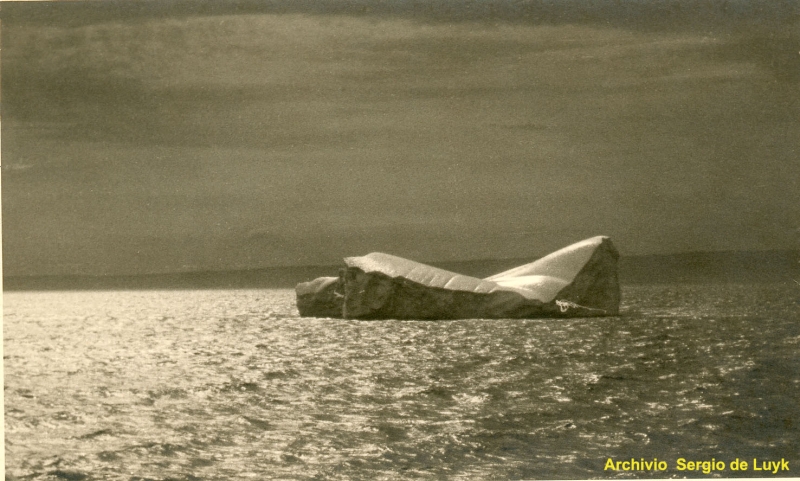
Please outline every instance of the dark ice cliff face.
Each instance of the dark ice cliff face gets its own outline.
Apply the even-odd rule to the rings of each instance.
[[[8,479],[315,479],[560,479],[631,476],[603,470],[607,457],[668,460],[668,471],[636,474],[640,477],[686,477],[675,469],[676,458],[787,460],[793,470],[800,466],[800,298],[797,284],[623,286],[622,316],[602,318],[422,322],[364,321],[298,318],[292,290],[75,292],[13,292],[4,294],[6,464]],[[726,477],[760,475],[752,471],[720,473]]]

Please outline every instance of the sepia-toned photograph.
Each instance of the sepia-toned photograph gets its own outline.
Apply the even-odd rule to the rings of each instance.
[[[3,419],[6,480],[505,480],[799,477],[800,457],[800,3],[768,0],[79,0],[0,2]]]

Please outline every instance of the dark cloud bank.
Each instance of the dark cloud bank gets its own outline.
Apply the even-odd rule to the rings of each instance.
[[[533,257],[596,233],[611,235],[626,255],[723,250],[797,250],[800,215],[796,194],[800,177],[800,26],[796,2],[496,2],[184,2],[161,3],[111,2],[2,5],[3,262],[6,275],[129,274],[336,263],[341,257],[380,250],[428,261]]]

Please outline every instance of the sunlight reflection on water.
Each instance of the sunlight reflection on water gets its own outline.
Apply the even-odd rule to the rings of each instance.
[[[623,317],[561,320],[359,321],[298,318],[292,290],[61,292],[5,292],[6,457],[8,479],[261,478],[318,479],[447,478],[578,478],[615,476],[602,470],[606,457],[674,459],[681,456],[786,458],[800,463],[800,383],[798,296],[792,286],[638,286],[625,289]]]

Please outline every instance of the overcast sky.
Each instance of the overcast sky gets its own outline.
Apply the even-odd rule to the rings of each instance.
[[[716,250],[791,249],[800,247],[800,33],[797,6],[791,2],[529,2],[477,1],[389,2],[188,4],[134,4],[2,5],[2,168],[3,260],[5,274],[118,274],[338,263],[342,257],[382,251],[423,261],[537,256],[595,234],[610,235],[624,255]]]

